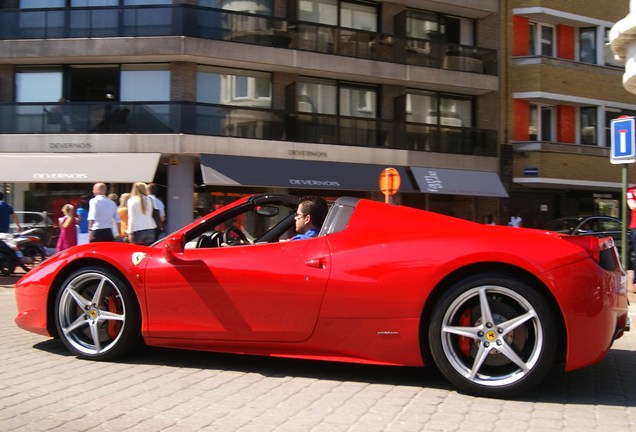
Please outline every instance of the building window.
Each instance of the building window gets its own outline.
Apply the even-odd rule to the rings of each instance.
[[[42,68],[27,68],[29,69],[19,70],[16,74],[16,102],[20,103],[27,102],[56,102],[62,97],[63,81],[63,74],[60,69]]]
[[[123,65],[121,72],[121,91],[120,101],[170,101],[170,74],[169,65],[160,64],[148,65]]]
[[[340,16],[340,26],[354,29],[377,32],[377,7],[373,5],[343,2],[341,5]]]
[[[554,106],[541,105],[537,104],[529,104],[529,140],[534,141],[555,141],[555,122],[556,111]]]
[[[555,31],[553,26],[533,22],[529,22],[529,55],[538,56],[555,56]]]
[[[250,71],[203,66],[199,66],[197,74],[197,102],[228,105],[236,105],[267,108],[271,108],[271,95],[272,91],[271,74],[264,72]]]
[[[592,145],[597,145],[597,132],[596,128],[597,120],[597,107],[581,107],[579,111],[580,117],[580,140],[581,144]]]
[[[314,23],[337,26],[338,22],[338,4],[337,0],[299,0],[299,13],[298,18],[302,21],[312,22]]]
[[[457,17],[438,14],[432,12],[409,10],[406,19],[406,35],[407,37],[465,45],[470,46],[474,46],[474,24],[473,20]]]
[[[406,118],[407,122],[439,125],[443,126],[464,127],[472,127],[473,123],[473,98],[456,95],[429,93],[419,93],[407,93],[406,104]]]
[[[296,103],[298,112],[308,112],[332,115],[339,115],[351,117],[376,118],[377,114],[377,91],[376,87],[371,87],[349,83],[339,83],[335,81],[310,78],[304,78],[299,81]]]
[[[337,95],[338,91],[336,82],[332,81],[308,78],[303,78],[298,84],[298,91],[296,104],[298,112],[316,113],[332,115],[337,114]]]
[[[298,17],[302,21],[368,31],[377,31],[378,8],[376,3],[368,2],[343,2],[339,4],[337,0],[298,0],[298,4],[299,8]]]
[[[593,28],[583,28],[579,29],[579,60],[584,63],[595,64],[597,63],[596,35],[596,28],[592,27]]]
[[[239,12],[243,12],[255,14],[271,15],[273,13],[272,0],[255,0],[245,1],[229,2],[225,0],[198,0],[198,5],[200,6],[234,11]]]

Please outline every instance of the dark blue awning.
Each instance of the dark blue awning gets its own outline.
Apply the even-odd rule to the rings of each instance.
[[[358,191],[379,191],[379,176],[388,165],[364,164],[291,159],[282,159],[206,154],[201,154],[201,166],[204,184],[209,185],[267,187],[276,187],[300,189],[345,190]],[[391,166],[400,172],[401,180],[400,192],[418,192],[409,178],[406,167]]]

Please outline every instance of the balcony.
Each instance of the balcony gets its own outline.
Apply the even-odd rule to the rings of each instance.
[[[349,57],[491,75],[497,75],[497,50],[399,36],[289,20],[280,18],[186,5],[167,6],[72,8],[38,9],[0,9],[0,40],[170,36],[183,36],[321,53]]]
[[[224,105],[185,103],[107,103],[0,104],[0,134],[185,134],[315,143],[447,153],[496,157],[496,131],[452,126],[398,122],[371,118],[352,117],[240,107]]]

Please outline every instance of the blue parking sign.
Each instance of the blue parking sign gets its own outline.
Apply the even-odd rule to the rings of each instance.
[[[626,116],[611,120],[611,156],[610,161],[615,164],[632,163],[636,162],[635,122],[635,118]]]

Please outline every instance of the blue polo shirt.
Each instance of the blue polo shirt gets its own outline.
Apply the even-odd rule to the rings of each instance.
[[[10,223],[11,217],[14,213],[13,208],[8,204],[4,201],[0,201],[0,232],[8,233],[10,229]]]
[[[292,240],[307,239],[315,237],[318,235],[318,229],[311,229],[302,234],[297,234],[290,239]]]

